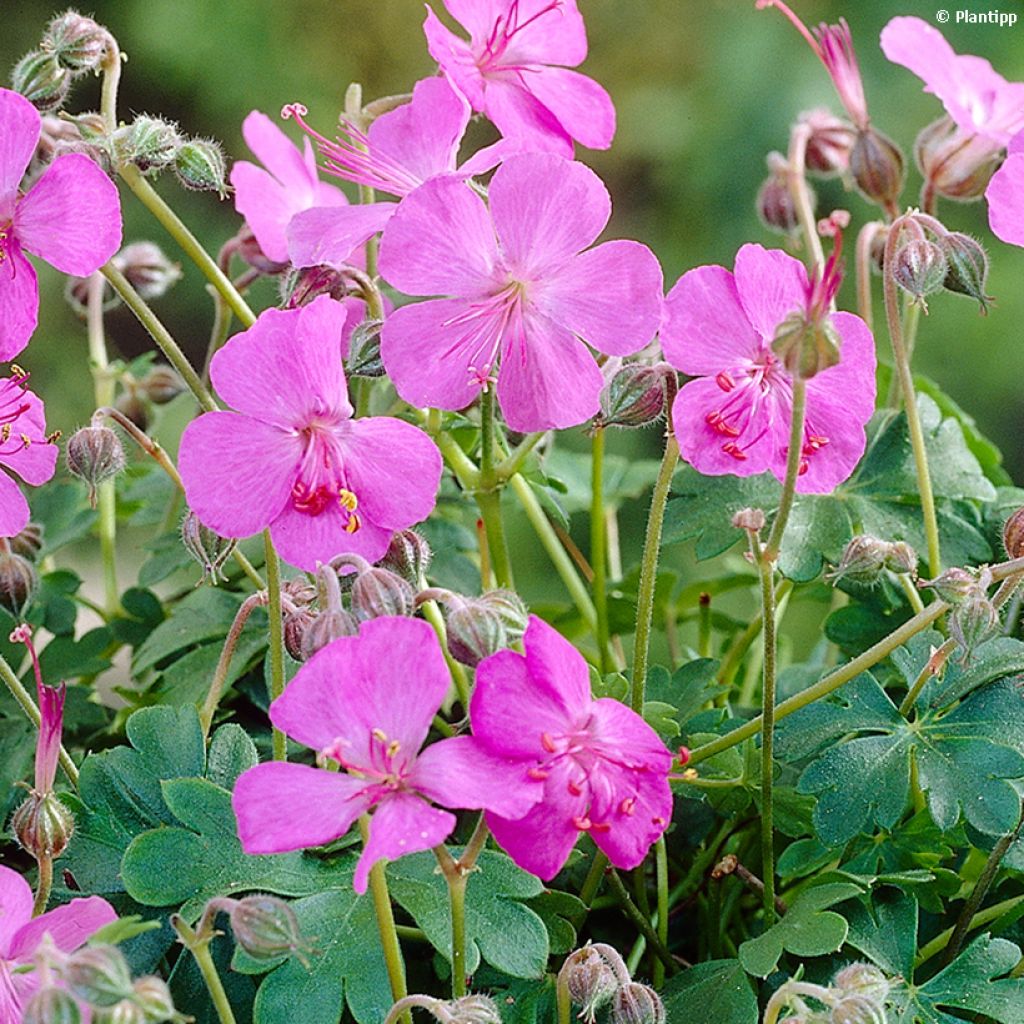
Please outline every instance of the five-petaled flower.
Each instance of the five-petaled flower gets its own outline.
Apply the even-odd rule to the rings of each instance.
[[[24,349],[37,324],[39,298],[36,274],[22,250],[37,255],[63,273],[82,277],[93,273],[116,253],[121,243],[121,212],[116,187],[94,162],[80,153],[58,156],[24,196],[18,187],[35,151],[41,128],[41,116],[30,102],[16,92],[0,88],[0,363],[14,358]]]
[[[746,244],[737,254],[734,273],[720,266],[702,266],[686,273],[667,295],[661,341],[665,357],[682,372],[698,377],[681,388],[673,408],[673,422],[682,457],[703,474],[747,476],[769,471],[782,480],[785,475],[792,416],[793,377],[771,347],[778,331],[795,314],[812,314],[821,301],[821,288],[812,286],[802,263],[781,251]],[[798,492],[828,493],[849,476],[865,449],[865,425],[874,410],[876,361],[873,339],[864,321],[850,313],[825,314],[839,341],[839,362],[807,380],[806,415]]]
[[[609,95],[596,81],[570,69],[582,63],[588,53],[585,27],[575,0],[443,0],[448,11],[471,35],[468,44],[448,30],[429,7],[424,27],[429,51],[455,89],[464,95],[474,110],[483,112],[507,139],[529,139],[536,148],[544,148],[572,156],[574,139],[589,148],[606,149],[615,133],[615,110]]]
[[[281,557],[307,571],[343,552],[354,552],[373,562],[385,555],[392,533],[425,519],[434,506],[442,465],[439,451],[427,435],[409,423],[388,416],[354,419],[341,362],[341,342],[346,320],[345,307],[323,295],[300,309],[264,311],[250,329],[233,337],[211,361],[211,378],[218,393],[235,411],[208,412],[189,424],[182,438],[179,460],[188,503],[204,525],[227,537],[244,537],[268,527]]]
[[[611,206],[606,188],[588,167],[551,154],[527,154],[510,157],[496,171],[489,187],[489,206],[459,179],[447,176],[431,179],[403,200],[384,232],[380,255],[381,275],[398,290],[414,296],[456,296],[404,306],[387,317],[382,333],[381,357],[400,395],[412,404],[461,410],[496,378],[498,398],[509,426],[520,432],[579,425],[597,412],[604,378],[583,341],[610,355],[633,354],[649,342],[657,329],[662,303],[661,266],[647,247],[632,241],[609,241],[587,251],[608,222]]]
[[[469,737],[446,738],[420,751],[451,682],[435,632],[426,622],[417,619],[384,617],[361,623],[359,636],[338,638],[307,661],[269,711],[272,723],[293,739],[317,751],[319,761],[335,761],[344,771],[340,774],[300,764],[276,762],[258,765],[241,775],[232,799],[243,847],[249,853],[273,853],[320,845],[345,834],[360,815],[372,811],[368,837],[354,875],[354,889],[364,893],[371,867],[382,859],[392,860],[442,844],[457,823],[454,814],[430,804],[430,800],[449,808],[493,808],[512,816],[524,814],[539,798],[539,783],[528,776],[524,768],[479,749]]]

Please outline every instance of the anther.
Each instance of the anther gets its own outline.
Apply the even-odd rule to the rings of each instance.
[[[748,457],[738,445],[733,442],[729,442],[722,446],[722,451],[739,461],[746,461]]]
[[[715,377],[715,382],[723,391],[728,392],[735,388],[735,379],[726,371],[720,371]]]
[[[555,742],[549,733],[545,732],[540,735],[541,744],[546,751],[550,753],[555,753],[557,749]]]

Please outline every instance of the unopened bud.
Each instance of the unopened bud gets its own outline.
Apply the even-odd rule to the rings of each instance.
[[[148,1024],[152,1020],[147,1015],[142,1007],[132,999],[125,999],[110,1007],[105,1009],[94,1011],[92,1015],[92,1024]]]
[[[600,412],[595,422],[595,426],[606,427],[613,426],[631,428],[647,426],[659,420],[665,414],[666,392],[666,373],[673,371],[665,365],[650,366],[642,362],[625,363],[612,377],[600,394]]]
[[[251,895],[235,902],[229,913],[231,927],[238,944],[253,958],[261,960],[271,959],[283,955],[300,955],[309,949],[308,943],[302,937],[297,917],[288,903],[276,897],[265,895]]]
[[[425,538],[413,529],[407,529],[396,532],[392,537],[387,552],[379,565],[397,574],[410,583],[415,589],[419,589],[429,567],[432,556],[431,549]]]
[[[62,968],[62,973],[73,995],[97,1007],[112,1007],[124,1000],[130,999],[133,993],[130,972],[124,957],[116,947],[108,945],[86,946],[72,954]]]
[[[385,376],[385,371],[380,352],[380,340],[382,321],[374,319],[366,319],[356,326],[351,335],[346,363],[349,374],[353,376],[373,378]]]
[[[132,123],[113,132],[112,143],[119,162],[131,164],[144,174],[158,172],[171,164],[183,142],[177,124],[144,114],[136,117]]]
[[[48,987],[38,990],[22,1009],[21,1024],[81,1024],[84,1018],[81,1007],[77,1001],[66,989]]]
[[[0,550],[0,606],[6,610],[16,619],[20,619],[27,606],[31,603],[39,584],[38,575],[33,565],[22,555]]]
[[[807,126],[809,131],[805,154],[805,166],[808,172],[823,177],[831,177],[845,172],[849,168],[850,153],[856,133],[851,125],[823,107],[799,114],[798,122]]]
[[[122,444],[116,433],[108,427],[97,425],[82,428],[75,432],[68,441],[66,449],[66,460],[68,471],[88,484],[90,501],[95,508],[96,489],[99,484],[114,477],[124,469],[126,460]]]
[[[505,589],[496,589],[483,593],[475,602],[497,614],[506,632],[508,642],[512,643],[521,639],[529,624],[529,612],[524,602],[515,592]]]
[[[307,608],[299,608],[285,616],[283,624],[284,642],[285,648],[294,661],[305,661],[304,646],[305,634],[315,617],[314,613]]]
[[[11,829],[21,846],[37,860],[45,858],[52,860],[60,856],[65,850],[74,831],[75,819],[71,810],[60,801],[54,793],[38,793],[33,790],[14,812],[11,821]]]
[[[502,1017],[494,1001],[485,995],[471,994],[452,1001],[446,1007],[449,1017],[450,1024],[502,1024]]]
[[[977,584],[954,610],[951,615],[949,624],[951,637],[957,640],[963,651],[964,661],[982,643],[991,637],[998,631],[1000,624],[1000,614],[981,585]]]
[[[183,545],[192,558],[199,563],[203,570],[203,580],[208,581],[215,585],[224,577],[222,571],[224,565],[234,550],[237,544],[236,540],[222,537],[201,522],[195,512],[190,509],[186,512],[181,524],[181,536]]]
[[[958,232],[950,232],[940,240],[947,262],[947,271],[943,284],[946,289],[952,292],[969,296],[979,303],[981,313],[987,313],[988,305],[992,300],[986,293],[986,289],[989,266],[988,258],[983,247],[977,240]]]
[[[318,265],[303,268],[293,268],[283,275],[280,282],[280,292],[283,304],[288,308],[298,308],[309,304],[325,294],[339,301],[349,296],[349,278],[341,269],[328,265]]]
[[[856,994],[868,997],[883,1005],[890,988],[890,982],[884,973],[872,964],[857,962],[849,965],[838,972],[833,979],[833,985],[845,994]]]
[[[140,430],[145,431],[149,428],[149,410],[134,388],[121,394],[115,402],[115,408]]]
[[[147,1021],[160,1022],[176,1019],[178,1017],[170,990],[166,982],[156,976],[150,975],[137,979],[133,984],[133,994],[132,999],[143,1012]]]
[[[340,637],[357,635],[359,631],[359,622],[351,613],[342,608],[324,610],[319,613],[307,627],[301,642],[302,661],[307,660],[334,640]]]
[[[150,300],[162,297],[182,276],[180,264],[172,262],[155,243],[144,241],[130,244],[113,257],[113,262],[143,299]],[[174,373],[169,367],[165,367],[168,373]]]
[[[212,140],[192,139],[183,143],[177,150],[174,157],[174,172],[179,182],[187,189],[202,191],[216,191],[222,199],[226,197],[228,189],[226,163],[220,146]]]
[[[787,236],[793,235],[799,228],[799,220],[796,208],[785,174],[771,173],[760,186],[756,198],[756,212],[763,225],[768,229]],[[816,207],[816,196],[808,185],[809,196],[812,210]]]
[[[162,405],[167,404],[187,389],[182,377],[175,370],[168,366],[159,365],[152,368],[142,379],[139,383],[139,388],[154,405]]]
[[[266,256],[252,232],[248,224],[244,224],[236,236],[235,253],[249,266],[264,274],[271,275],[278,274],[287,269],[289,265],[287,262],[281,263],[275,261]]]
[[[886,209],[891,209],[895,207],[903,186],[905,174],[904,158],[899,148],[889,139],[869,126],[858,131],[850,155],[850,169],[858,188],[867,199]]]
[[[412,586],[400,576],[384,568],[373,568],[357,575],[352,585],[351,594],[351,608],[357,618],[363,621],[384,616],[412,616],[415,611],[415,593]]]
[[[887,1024],[887,1019],[884,1007],[865,995],[855,994],[845,997],[831,1006],[828,1024]]]
[[[915,575],[917,571],[918,560],[916,552],[908,543],[900,541],[890,543],[885,558],[885,568],[898,575]]]
[[[63,105],[69,93],[71,77],[68,71],[59,64],[53,55],[42,51],[32,51],[24,56],[17,64],[11,74],[11,82],[14,90],[26,98],[42,113],[49,113],[59,110]]]
[[[772,342],[772,349],[792,375],[808,380],[824,370],[838,364],[840,357],[840,339],[828,316],[818,320],[812,319],[802,310],[789,315],[778,327]]]
[[[44,528],[42,524],[30,521],[25,528],[9,540],[12,553],[34,561],[42,547],[44,532]]]
[[[635,982],[631,982],[619,989],[613,999],[611,1019],[612,1024],[665,1024],[666,1020],[665,1008],[658,994],[651,987]]]
[[[76,74],[98,70],[111,40],[107,31],[90,18],[84,16],[73,10],[69,10],[50,21],[40,44],[43,50],[53,55],[61,66]]]
[[[597,1012],[610,1002],[618,987],[618,980],[614,970],[600,953],[591,947],[585,947],[570,955],[565,977],[571,1000],[580,1007],[579,1019],[589,1024],[594,1024]]]
[[[448,647],[451,654],[457,661],[474,668],[485,658],[506,647],[508,643],[507,633],[498,613],[476,601],[468,601],[450,610],[446,619]]]
[[[1009,516],[1003,526],[1002,537],[1005,550],[1009,558],[1014,559],[1024,557],[1024,508],[1020,508]]]
[[[733,516],[731,522],[734,527],[755,534],[764,528],[766,520],[764,511],[756,508],[745,508],[736,512]]]
[[[944,117],[922,129],[916,140],[914,147],[915,159],[929,189],[936,194],[959,201],[967,201],[979,198],[983,195],[992,176],[1002,161],[1002,150],[980,136],[965,133],[949,117]]]
[[[899,246],[893,261],[892,273],[894,281],[915,299],[919,301],[943,288],[948,269],[947,263],[942,247],[935,243],[923,238],[914,238]]]
[[[963,601],[977,585],[977,578],[968,571],[958,567],[953,567],[944,571],[935,579],[928,581],[921,581],[919,586],[933,589],[943,601],[956,606]]]
[[[838,565],[825,578],[835,584],[844,579],[870,586],[874,585],[880,580],[890,546],[887,542],[869,535],[854,536],[847,544]]]

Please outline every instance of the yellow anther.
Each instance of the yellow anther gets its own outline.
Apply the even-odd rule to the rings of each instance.
[[[388,756],[393,757],[398,753],[401,748],[401,744],[397,739],[388,743],[387,752]]]
[[[349,519],[345,527],[346,532],[351,533],[357,532],[361,527],[361,518],[355,513],[351,511]]]
[[[30,447],[31,443],[31,438],[26,434],[22,433],[20,436],[24,446],[26,448]]]
[[[375,728],[371,731],[371,735],[376,739],[383,743],[388,743],[388,738],[385,732],[379,728]]]
[[[355,494],[347,489],[341,488],[338,493],[338,500],[342,508],[350,512],[354,512],[358,506],[358,500]]]
[[[0,443],[5,442],[8,440],[11,434],[11,424],[6,422],[0,429]]]
[[[19,380],[27,378],[28,374],[16,363],[12,363],[10,366],[10,370],[13,378]]]

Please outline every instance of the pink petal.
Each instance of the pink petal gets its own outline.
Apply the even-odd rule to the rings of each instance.
[[[263,422],[291,430],[306,426],[313,411],[344,418],[352,416],[341,359],[341,342],[348,314],[344,306],[325,295],[298,309],[264,311],[252,327],[232,337],[211,362],[211,378],[219,396],[234,408]]]
[[[334,503],[317,516],[298,510],[289,500],[270,525],[271,535],[280,557],[289,564],[308,572],[315,572],[318,563],[326,563],[338,555],[350,553],[359,555],[372,563],[380,560],[387,551],[393,531],[376,524],[364,517],[358,530],[351,532],[347,529],[350,519]]]
[[[573,67],[582,62],[587,54],[587,41],[583,19],[577,7],[576,0],[564,0],[556,6],[549,0],[505,0],[492,5],[493,16],[489,28],[493,26],[497,16],[504,16],[507,21],[514,8],[515,14],[515,30],[504,53],[500,59],[500,64],[555,64]],[[462,7],[474,0],[454,0]],[[446,0],[446,6],[452,10],[452,0]]]
[[[255,164],[245,161],[236,161],[229,176],[235,195],[235,207],[239,214],[244,217],[265,255],[275,262],[284,263],[288,261],[288,244],[286,229],[293,216],[300,210],[304,209],[310,204],[290,193],[269,173]]]
[[[10,946],[10,958],[17,960],[27,960],[34,952],[47,933],[62,952],[72,952],[81,946],[99,929],[116,920],[118,916],[113,907],[102,897],[91,897],[74,899],[69,903],[42,914],[20,928],[14,936]]]
[[[474,110],[482,110],[484,98],[483,78],[468,45],[443,25],[429,5],[423,27],[427,42],[428,51],[456,91],[465,96]]]
[[[27,502],[15,481],[0,469],[0,537],[12,537],[19,533],[27,524],[30,518],[30,510]]]
[[[212,412],[204,414],[188,425],[182,437],[179,455],[179,466],[189,505],[205,525],[226,537],[247,537],[266,527],[278,516],[290,497],[301,452],[301,442],[281,429],[264,424],[249,416],[226,412]]]
[[[610,698],[600,698],[591,702],[589,707],[590,731],[594,749],[600,751],[609,761],[631,773],[637,770],[642,774],[660,777],[667,787],[667,777],[672,764],[673,756],[653,728],[638,714],[621,702]]]
[[[518,273],[537,279],[559,267],[593,242],[604,228],[610,216],[611,202],[606,188],[594,172],[584,165],[551,154],[537,153],[510,157],[495,173],[489,189],[490,206],[506,262]]]
[[[552,320],[570,330],[599,351],[612,355],[627,355],[639,350],[651,341],[658,329],[663,304],[661,268],[655,256],[646,246],[630,241],[612,241],[587,251],[574,258],[534,294],[537,305]]]
[[[1007,150],[1008,155],[1012,155],[1020,153],[1024,153],[1024,131],[1021,131],[1013,136],[1008,145]]]
[[[988,205],[990,226],[994,234],[1004,242],[1024,247],[1024,154],[1011,155],[991,179],[985,194]]]
[[[11,213],[6,204],[14,195],[33,155],[40,134],[41,118],[35,107],[21,95],[8,89],[0,89],[0,216],[5,218]]]
[[[59,687],[43,684],[37,687],[38,703],[41,719],[36,748],[34,781],[36,793],[46,793],[52,791],[54,787],[62,737],[63,711],[66,695],[66,685],[62,683]]]
[[[341,205],[332,207],[316,206],[297,213],[287,224],[287,255],[297,268],[325,264],[336,266],[353,263],[353,252],[371,237],[384,229],[398,208],[397,204],[385,202],[359,205]]]
[[[279,183],[290,193],[295,196],[295,201],[310,205],[317,182],[316,172],[312,173],[299,148],[271,118],[261,112],[254,110],[243,121],[242,134],[249,148]]]
[[[880,38],[881,49],[888,60],[907,68],[924,81],[929,91],[941,94],[951,82],[952,69],[957,56],[941,32],[920,18],[905,16],[900,16],[891,19],[882,30]]]
[[[605,822],[611,826],[608,830],[593,829],[591,834],[596,844],[607,856],[614,866],[629,870],[640,865],[651,846],[665,831],[672,818],[673,802],[671,790],[665,775],[632,771],[629,779],[631,787],[614,814]]]
[[[14,225],[15,233],[25,249],[41,257],[61,272],[78,276],[88,276],[109,260],[121,245],[121,213],[117,188],[91,159],[81,154],[65,154],[55,160],[16,207]]]
[[[410,793],[397,792],[384,798],[376,807],[371,817],[369,837],[358,862],[353,881],[353,887],[357,893],[365,893],[370,871],[379,860],[396,860],[406,855],[431,849],[444,841],[455,827],[456,819],[453,814],[430,806],[420,798]]]
[[[779,325],[788,315],[806,308],[808,299],[808,281],[804,264],[781,250],[766,250],[761,245],[747,244],[740,249],[735,259],[735,282],[740,302],[750,323],[766,342],[770,343]]]
[[[529,311],[521,319],[521,325],[513,324],[506,332],[498,379],[497,392],[502,411],[509,428],[520,432],[571,427],[584,422],[597,413],[603,377],[589,350],[567,331],[539,313]]]
[[[440,805],[451,808],[485,808],[508,818],[522,817],[543,795],[543,781],[527,776],[527,765],[491,755],[474,737],[460,736],[440,741],[430,746],[419,755],[409,777],[409,783],[419,792]]]
[[[8,259],[0,264],[0,362],[6,362],[14,358],[23,351],[36,327],[38,318],[39,296],[35,270],[23,254],[16,238],[8,252]]]
[[[568,714],[572,715],[588,709],[591,704],[590,674],[586,661],[576,648],[558,631],[536,615],[531,615],[523,640],[527,667],[535,685],[550,688],[559,695],[560,702]]]
[[[604,88],[591,78],[577,72],[558,67],[545,67],[528,76],[529,91],[552,113],[566,133],[582,145],[594,149],[608,149],[616,131],[616,111],[610,96]]]
[[[15,472],[27,483],[37,486],[49,481],[54,475],[58,453],[57,443],[45,443],[37,439],[46,437],[44,402],[30,390],[23,390],[18,401],[28,407],[12,425],[12,439],[22,432],[33,438],[32,444],[4,455],[3,448],[12,446],[10,441],[6,446],[0,441],[0,464]]]
[[[279,853],[321,845],[344,835],[355,821],[369,807],[369,783],[350,775],[334,773],[300,764],[273,762],[251,767],[238,778],[232,796],[232,804],[238,824],[238,830],[243,849],[250,854]]]
[[[549,152],[571,160],[574,150],[572,139],[555,116],[518,78],[491,77],[484,80],[483,111],[505,138],[519,142],[525,152]]]
[[[350,421],[343,445],[346,472],[352,489],[359,501],[358,514],[376,525],[393,530],[403,529],[427,518],[435,505],[443,464],[438,448],[429,436],[413,425],[391,417],[373,417]]]
[[[829,493],[850,476],[863,454],[866,443],[864,427],[874,411],[876,356],[873,338],[866,324],[857,316],[847,313],[832,314],[832,321],[841,336],[841,362],[813,377],[807,384],[807,410],[806,431],[828,437],[828,444],[808,458],[808,471],[798,478],[797,491],[801,493]]]
[[[741,303],[733,274],[721,266],[703,266],[687,271],[666,296],[660,341],[665,357],[675,367],[690,375],[713,376],[721,371],[731,369],[739,362],[753,358],[760,352],[761,343]]]
[[[383,234],[380,252],[380,273],[391,285],[408,295],[425,296],[446,294],[472,296],[487,292],[491,286],[498,255],[494,229],[484,202],[460,178],[437,177],[420,186],[402,201]]]
[[[11,956],[11,946],[17,932],[31,919],[34,899],[32,889],[28,883],[19,873],[8,867],[0,864],[0,958],[8,960]],[[3,100],[4,91],[0,91],[0,101]]]

